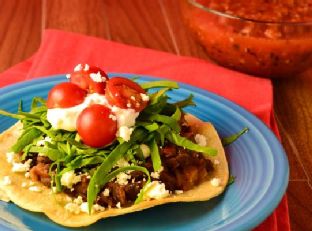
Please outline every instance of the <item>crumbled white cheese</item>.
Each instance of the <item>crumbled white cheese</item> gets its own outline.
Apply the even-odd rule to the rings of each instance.
[[[7,162],[12,164],[14,162],[15,156],[16,154],[13,152],[7,152],[6,155]]]
[[[78,204],[71,202],[70,202],[66,204],[64,208],[70,212],[75,214],[79,214],[81,210],[80,211],[80,206]]]
[[[23,163],[13,163],[12,171],[15,172],[25,172],[29,171],[30,167],[30,165],[32,161],[30,158],[29,160],[28,160]]]
[[[90,65],[86,64],[84,65],[84,69],[82,70],[87,71],[88,71],[90,67],[88,66]]]
[[[75,170],[71,170],[71,171],[66,172],[62,175],[61,180],[61,185],[65,186],[70,189],[71,189],[73,185],[81,181],[81,175],[76,175],[74,171]]]
[[[160,175],[158,172],[151,172],[151,177],[155,179],[159,179]]]
[[[132,100],[136,100],[135,96],[131,96],[130,99]]]
[[[6,186],[6,185],[10,185],[12,182],[9,176],[4,176],[2,182],[2,184]]]
[[[147,102],[148,100],[149,102],[149,96],[143,93],[140,93],[140,95],[143,101]]]
[[[119,201],[116,205],[116,206],[119,210],[121,207],[121,203]]]
[[[151,181],[146,187],[143,198],[146,200],[153,199],[159,199],[164,198],[169,196],[169,191],[165,189],[165,184],[158,181]]]
[[[77,72],[82,70],[83,69],[82,64],[79,64],[75,66],[74,71]]]
[[[218,178],[214,178],[210,180],[211,185],[215,187],[216,187],[220,186],[221,180]]]
[[[124,158],[120,158],[122,159],[119,159],[116,163],[114,167],[125,167],[130,166],[129,162]]]
[[[126,106],[129,108],[131,108],[131,103],[127,103]]]
[[[132,133],[134,129],[132,128],[130,128],[126,126],[121,126],[118,131],[117,134],[117,136],[122,138],[125,141],[129,141]]]
[[[22,182],[21,187],[23,187],[23,188],[27,187],[27,182]]]
[[[150,155],[150,150],[149,146],[145,144],[141,144],[140,147],[140,148],[145,159],[149,157]]]
[[[84,202],[80,204],[80,210],[85,213],[89,213],[88,207],[88,203],[86,202]],[[93,209],[91,207],[91,213],[93,213]]]
[[[117,122],[119,127],[125,126],[129,127],[133,127],[135,125],[135,121],[139,114],[139,112],[137,112],[133,109],[124,109],[114,106],[111,109],[113,113],[114,113],[117,118]]]
[[[106,198],[107,197],[109,196],[110,190],[108,188],[105,188],[104,192],[103,190],[103,194]]]
[[[159,179],[160,175],[160,174],[163,170],[164,169],[162,165],[161,167],[158,171],[152,172],[151,173],[151,177],[156,178],[154,179]]]
[[[30,172],[28,170],[25,174],[25,176],[26,178],[30,178]]]
[[[205,136],[200,134],[196,134],[194,138],[197,144],[201,146],[205,146],[207,145],[207,141]]]
[[[182,190],[175,190],[174,193],[180,195],[178,194],[183,194],[184,191]]]
[[[118,120],[117,119],[117,117],[115,115],[111,114],[110,113],[109,118],[110,118],[114,121]]]
[[[79,205],[80,205],[84,202],[83,201],[81,196],[79,196],[73,200],[73,202]]]
[[[131,176],[123,172],[119,173],[116,177],[116,183],[120,184],[121,185],[126,185],[128,184],[128,180],[132,179],[131,178]]]
[[[90,74],[90,78],[95,82],[99,83],[107,81],[106,80],[106,78],[100,75],[102,74],[99,72],[96,73],[92,73]]]
[[[47,142],[51,143],[52,141],[52,139],[50,137],[46,136],[45,138],[37,141],[36,146],[44,146],[45,144],[45,142]]]
[[[31,186],[28,188],[30,191],[37,192],[41,192],[42,190],[42,188],[38,186]]]

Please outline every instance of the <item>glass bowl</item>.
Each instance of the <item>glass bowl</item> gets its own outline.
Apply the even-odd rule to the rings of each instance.
[[[247,18],[227,13],[207,7],[202,3],[210,1],[180,0],[180,4],[183,16],[187,25],[206,49],[209,56],[212,60],[223,66],[253,75],[267,77],[287,77],[294,76],[310,67],[312,63],[312,21],[301,21],[300,14],[297,16],[296,20],[290,21],[259,20],[255,19],[256,14],[252,14],[253,17]],[[264,11],[258,14],[259,17],[263,15],[270,16],[268,12]],[[247,0],[244,4],[249,4]]]

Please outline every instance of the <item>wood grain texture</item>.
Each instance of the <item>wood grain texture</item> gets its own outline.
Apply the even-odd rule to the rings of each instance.
[[[44,28],[50,28],[57,29],[89,35],[94,36],[105,38],[110,38],[107,22],[107,17],[105,13],[104,1],[100,0],[65,0],[43,0],[44,8],[43,16],[45,21]]]
[[[177,52],[173,44],[172,39],[158,1],[134,0],[105,0],[105,8],[108,16],[111,39],[115,41],[125,43],[131,45],[155,49],[175,53]]]
[[[290,213],[290,220],[292,231],[307,231],[312,230],[312,224],[311,220],[312,214],[312,199],[311,186],[308,185],[307,182],[295,181],[290,181],[287,194],[288,196],[288,201]]]
[[[291,224],[292,230],[312,230],[312,226],[309,220],[312,214],[312,177],[312,142],[311,144],[312,135],[312,71],[308,71],[308,72],[296,78],[290,79],[274,80],[274,99],[276,116],[284,147],[288,156],[290,167],[290,183],[287,191],[288,195]]]
[[[275,93],[274,97],[275,103],[275,109],[279,122],[280,130],[283,134],[285,147],[289,148],[288,154],[293,155],[301,164],[308,180],[312,180],[312,158],[311,153],[306,150],[312,150],[312,143],[310,142],[312,138],[312,83],[309,75],[301,78],[278,80],[274,81]],[[297,174],[295,171],[293,174]]]
[[[0,72],[10,67],[28,57],[39,47],[42,29],[47,28],[52,28],[81,33],[104,38],[136,46],[150,48],[170,52],[175,54],[191,56],[208,60],[208,56],[202,46],[198,43],[184,26],[182,17],[176,0],[89,0],[0,0]],[[288,190],[288,197],[292,230],[312,230],[310,219],[312,214],[312,190],[311,186],[312,172],[312,145],[310,141],[312,137],[312,70],[298,78],[274,80],[274,98],[276,115],[284,146],[290,162],[290,182]]]
[[[0,0],[0,72],[1,72],[17,63],[22,61],[32,55],[38,48],[40,44],[42,24],[41,17],[41,0],[30,0],[26,1],[20,0]]]

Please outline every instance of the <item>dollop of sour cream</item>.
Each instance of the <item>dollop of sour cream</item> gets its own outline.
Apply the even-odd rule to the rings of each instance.
[[[117,131],[116,136],[122,138],[127,142],[130,138],[131,132],[133,131],[132,127],[135,125],[135,121],[139,114],[139,112],[137,112],[133,109],[123,109],[115,106],[111,106],[108,102],[105,96],[97,93],[91,93],[93,94],[88,94],[82,103],[73,107],[67,108],[55,108],[47,110],[47,119],[51,124],[53,129],[61,129],[69,131],[76,131],[77,129],[76,122],[80,113],[86,108],[91,105],[95,104],[99,104],[104,105],[110,108],[117,121]],[[124,132],[125,128],[127,129],[127,132]]]

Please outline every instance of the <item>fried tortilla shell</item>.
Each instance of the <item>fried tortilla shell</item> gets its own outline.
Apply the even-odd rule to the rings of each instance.
[[[101,212],[95,212],[90,215],[83,212],[76,214],[72,213],[65,209],[65,204],[69,202],[69,197],[63,193],[53,194],[50,189],[38,182],[31,186],[31,180],[25,177],[25,173],[18,173],[12,172],[12,165],[6,161],[6,154],[11,146],[15,143],[21,132],[21,124],[17,123],[9,129],[4,132],[0,135],[0,161],[1,165],[0,172],[0,199],[6,201],[10,200],[17,205],[27,210],[35,212],[42,212],[55,222],[64,226],[75,227],[87,226],[103,218],[130,213],[153,207],[158,205],[175,202],[206,201],[221,194],[224,190],[227,184],[229,176],[228,166],[224,151],[219,137],[212,124],[203,122],[191,115],[187,115],[186,119],[191,126],[195,134],[203,134],[207,139],[207,146],[215,147],[218,151],[218,155],[210,159],[217,159],[219,164],[215,165],[214,170],[209,179],[216,178],[220,179],[220,185],[216,187],[211,184],[209,180],[188,191],[186,191],[181,194],[177,194],[161,199],[145,201],[138,204],[123,208],[111,208]],[[11,180],[11,184],[5,185],[2,180],[7,175]],[[33,187],[34,191],[29,190],[29,187]]]

